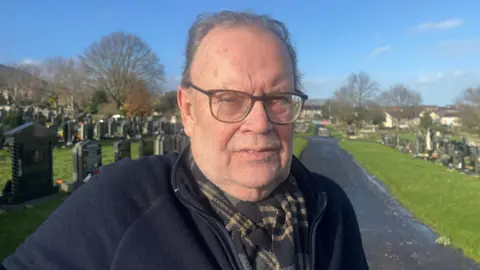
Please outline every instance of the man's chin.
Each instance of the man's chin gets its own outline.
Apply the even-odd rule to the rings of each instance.
[[[251,168],[250,170],[239,173],[235,180],[239,186],[252,189],[259,189],[268,188],[272,186],[276,186],[286,178],[280,175],[278,170],[273,171],[271,170],[255,170],[255,168]]]

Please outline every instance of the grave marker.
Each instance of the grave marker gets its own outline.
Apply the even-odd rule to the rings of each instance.
[[[97,141],[91,140],[84,141],[78,142],[75,146],[73,150],[73,163],[74,167],[73,174],[73,183],[80,183],[89,176],[92,176],[98,173],[100,168],[102,165],[102,157],[101,144]]]
[[[164,149],[166,136],[164,135],[166,134],[159,134],[159,135],[155,137],[154,146],[154,154],[157,155],[162,155],[165,153]]]
[[[22,125],[6,133],[5,135],[7,142],[12,145],[10,150],[12,155],[12,178],[7,183],[0,198],[0,204],[19,204],[31,200],[54,194],[58,192],[58,187],[53,184],[53,152],[52,147],[56,140],[55,133],[50,129],[35,123],[31,122]]]
[[[154,140],[151,138],[142,138],[140,141],[138,150],[140,158],[142,156],[149,156],[154,154]]]
[[[116,141],[114,144],[114,161],[117,161],[126,158],[131,158],[131,142],[127,139],[123,139]]]

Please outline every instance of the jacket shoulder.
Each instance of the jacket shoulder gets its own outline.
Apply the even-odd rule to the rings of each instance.
[[[82,188],[100,190],[105,193],[112,194],[115,198],[122,194],[124,199],[126,194],[130,196],[141,193],[143,199],[150,202],[159,196],[168,194],[171,186],[170,179],[172,169],[176,161],[177,154],[141,157],[135,160],[129,159],[124,159],[114,163],[102,167],[99,174],[86,183]]]
[[[7,269],[105,269],[109,269],[117,247],[125,233],[155,202],[163,199],[171,193],[170,174],[176,159],[176,154],[142,157],[135,160],[125,159],[101,168],[100,173],[96,175],[67,198],[34,233],[29,236],[25,241],[10,257],[6,258],[3,264]]]

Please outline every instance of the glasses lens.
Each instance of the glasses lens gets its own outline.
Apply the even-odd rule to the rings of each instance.
[[[265,105],[269,118],[272,122],[280,124],[289,123],[293,122],[297,119],[301,112],[303,101],[300,96],[293,94],[280,94],[282,95],[270,96],[269,98],[269,102],[266,102]]]
[[[240,92],[228,91],[221,91],[223,92],[218,92],[213,95],[211,101],[211,109],[213,114],[218,120],[228,122],[233,122],[238,121],[244,118],[249,111],[252,103],[251,98],[247,95]]]

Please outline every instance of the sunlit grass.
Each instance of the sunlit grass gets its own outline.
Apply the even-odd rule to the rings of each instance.
[[[464,254],[480,262],[480,179],[454,171],[452,172],[443,167],[427,161],[415,159],[407,155],[385,146],[368,142],[344,140],[340,142],[340,146],[347,151],[369,172],[385,184],[394,197],[418,218],[428,225],[440,235],[449,239],[454,247],[462,249]]]

